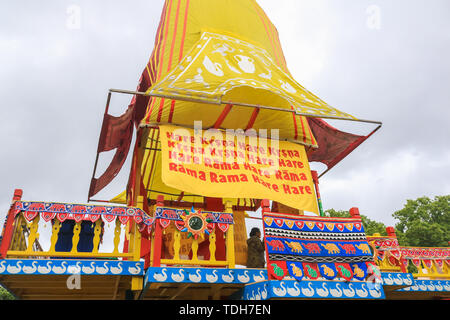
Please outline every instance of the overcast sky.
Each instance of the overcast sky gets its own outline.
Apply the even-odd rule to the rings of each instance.
[[[289,70],[296,80],[332,106],[361,118],[383,121],[383,128],[321,179],[320,189],[325,209],[346,210],[354,206],[371,219],[394,225],[392,213],[402,208],[407,199],[428,196],[450,194],[450,16],[450,3],[446,0],[417,1],[311,0],[259,0],[260,4],[278,29]],[[0,2],[0,220],[2,225],[15,188],[23,188],[25,200],[86,203],[108,88],[134,89],[152,51],[163,0],[127,1],[42,1],[5,0]],[[128,161],[115,182],[96,198],[109,199],[125,188],[129,167]],[[113,114],[120,115],[126,108],[131,96],[115,96],[111,107]],[[375,126],[350,124],[339,121],[332,124],[356,132],[369,133]],[[102,157],[98,172],[102,172],[112,155]]]

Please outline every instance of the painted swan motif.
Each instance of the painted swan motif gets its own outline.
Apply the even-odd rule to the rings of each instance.
[[[108,262],[104,262],[103,267],[99,266],[96,267],[96,272],[100,274],[106,274],[109,270],[109,268],[107,266]]]
[[[6,261],[4,260],[0,262],[0,273],[2,273],[6,270],[5,263],[6,265]]]
[[[411,277],[409,276],[408,276],[404,279],[404,283],[407,285],[411,285],[413,281]]]
[[[67,262],[65,261],[64,260],[61,264],[61,266],[53,266],[52,271],[56,274],[63,274],[67,269],[66,264],[67,266]]]
[[[327,287],[326,288],[326,284],[325,281],[322,285],[322,287],[316,289],[317,294],[322,297],[327,297],[329,295],[329,291]]]
[[[353,284],[351,283],[349,283],[348,288],[350,289],[344,288],[343,290],[343,294],[347,297],[353,297],[355,294],[355,290],[353,288]]]
[[[369,292],[372,297],[377,298],[381,297],[382,294],[381,289],[379,284],[374,284],[376,285],[370,286],[369,287]],[[372,286],[374,289],[371,289]]]
[[[361,286],[361,289],[356,289],[356,293],[358,296],[363,298],[368,296],[368,292],[366,288],[365,289],[366,285],[364,282]]]
[[[334,297],[341,297],[342,295],[342,291],[340,287],[341,286],[338,282],[336,285],[336,289],[330,289],[330,294]]]
[[[16,266],[11,265],[7,266],[7,271],[10,273],[15,274],[20,272],[22,268],[20,265],[24,263],[22,261],[18,261],[16,264]]]
[[[266,280],[266,278],[264,274],[264,271],[260,271],[259,275],[253,275],[253,278],[254,282],[258,282]]]
[[[95,262],[91,262],[90,265],[91,266],[83,266],[82,268],[82,272],[86,274],[90,274],[94,272],[95,272]]]
[[[262,299],[266,299],[268,294],[267,290],[267,286],[268,285],[264,284],[264,289],[261,293],[261,295]],[[259,288],[258,289],[259,291]]]
[[[286,290],[285,284],[284,281],[281,281],[280,283],[280,287],[273,288],[273,292],[278,296],[285,296],[287,291]]]
[[[384,284],[388,285],[392,285],[394,282],[394,278],[393,280],[392,275],[390,272],[387,277],[383,278]]]
[[[139,263],[137,263],[133,268],[133,266],[128,268],[129,273],[136,275],[141,273],[141,268]]]
[[[71,265],[67,267],[67,271],[72,274],[80,274],[81,272],[81,262],[79,261],[75,264],[77,265]]]
[[[110,267],[110,269],[111,273],[115,274],[119,274],[122,273],[123,269],[122,266],[122,262],[119,262],[117,265],[117,267],[113,266]]]
[[[418,285],[420,289],[420,290],[424,291],[428,289],[427,288],[424,282],[425,281],[423,281],[418,284]]]
[[[232,275],[232,271],[230,270],[227,276],[226,274],[222,275],[222,279],[224,282],[228,282],[229,283],[233,281],[234,280],[234,276]]]
[[[396,278],[394,278],[394,283],[398,285],[404,284],[403,283],[403,278],[402,278],[400,273],[398,273]]]

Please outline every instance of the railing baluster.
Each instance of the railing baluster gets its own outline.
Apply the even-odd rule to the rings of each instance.
[[[174,251],[174,257],[173,259],[177,262],[179,262],[180,258],[181,237],[181,232],[177,229],[174,232],[174,245],[173,243]]]
[[[198,245],[199,247],[198,239],[193,239],[191,250],[192,250],[192,261],[198,262]]]
[[[113,243],[114,241],[114,247],[113,254],[117,254],[119,251],[119,246],[121,231],[121,223],[119,219],[117,218],[115,222],[114,238]]]

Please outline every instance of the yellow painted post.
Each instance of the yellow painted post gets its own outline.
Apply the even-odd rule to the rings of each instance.
[[[71,253],[78,253],[77,248],[80,237],[79,237],[81,230],[81,221],[79,222],[77,222],[74,227],[73,230],[72,246]]]
[[[235,266],[235,258],[234,237],[234,228],[233,224],[230,224],[227,231],[226,236],[226,245],[227,247],[226,254],[229,268],[234,268]],[[231,201],[226,201],[225,208],[225,212],[228,213],[233,214]]]

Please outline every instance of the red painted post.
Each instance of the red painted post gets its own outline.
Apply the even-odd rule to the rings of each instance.
[[[155,230],[155,234],[153,239],[154,243],[153,248],[153,260],[153,265],[151,266],[158,267],[160,266],[161,255],[162,243],[162,229],[161,225],[158,220],[155,220],[155,226],[154,224]],[[158,194],[157,199],[156,206],[164,206],[164,196]]]
[[[10,246],[11,241],[13,233],[13,226],[15,218],[13,213],[15,204],[16,201],[20,201],[22,197],[23,191],[20,189],[15,189],[12,203],[7,215],[5,223],[3,229],[2,233],[2,237],[0,247],[0,259],[2,259],[6,258],[7,252]]]

